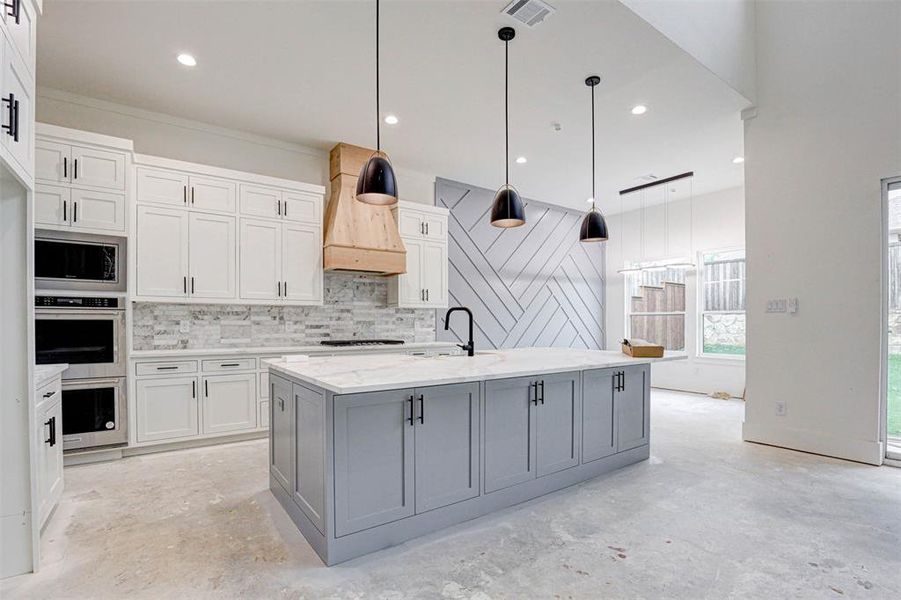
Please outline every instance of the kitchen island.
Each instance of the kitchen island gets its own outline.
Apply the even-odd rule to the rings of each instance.
[[[328,566],[555,491],[649,457],[650,362],[682,358],[635,359],[618,352],[543,348],[480,352],[473,356],[418,357],[401,355],[314,357],[299,361],[267,360],[270,375],[270,488],[309,543]]]

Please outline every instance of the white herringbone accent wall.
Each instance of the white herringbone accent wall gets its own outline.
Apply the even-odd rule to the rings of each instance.
[[[582,213],[525,199],[527,222],[522,228],[502,229],[491,226],[488,215],[495,191],[441,179],[436,182],[436,203],[449,209],[449,301],[451,306],[462,305],[472,309],[475,321],[474,337],[477,349],[547,346],[601,349],[605,348],[605,253],[603,244],[584,244],[577,241]],[[452,317],[451,331],[444,332],[444,311],[437,311],[438,340],[466,340],[468,335],[465,316],[457,314]]]

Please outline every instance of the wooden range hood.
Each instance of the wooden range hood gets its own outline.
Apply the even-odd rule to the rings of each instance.
[[[330,195],[325,217],[323,264],[326,271],[342,270],[375,273],[383,275],[401,274],[406,272],[406,251],[391,212],[391,207],[366,204],[355,199],[358,176],[365,162],[374,154],[373,150],[339,142],[330,152]]]

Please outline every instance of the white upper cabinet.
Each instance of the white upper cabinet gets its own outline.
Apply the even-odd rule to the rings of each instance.
[[[448,213],[446,209],[406,202],[399,202],[393,210],[400,234],[406,249],[406,273],[393,277],[389,285],[389,304],[400,307],[421,308],[442,308],[448,305],[448,282],[447,233]]]
[[[30,179],[34,171],[34,86],[33,71],[30,72],[12,45],[4,39],[0,39],[2,66],[0,70],[0,93],[2,100],[0,104],[0,122],[3,128],[0,132],[0,143],[25,176]]]
[[[282,256],[282,270],[283,274],[282,295],[285,300],[307,302],[317,304],[323,301],[322,232],[321,227],[299,224],[284,224],[282,238],[283,247]]]
[[[105,188],[115,190],[125,190],[126,158],[123,153],[113,152],[88,147],[72,146],[71,151],[71,183],[83,186]]]
[[[318,195],[248,184],[242,184],[240,190],[240,211],[242,215],[315,224],[322,222],[322,196]]]
[[[61,186],[52,186],[38,183],[35,187],[34,204],[34,220],[36,228],[69,226],[69,209],[71,198],[71,192],[69,188]]]
[[[2,12],[2,22],[13,47],[33,77],[35,70],[36,42],[36,26],[37,14],[35,8],[30,0],[4,0],[4,6]]]
[[[99,232],[125,232],[126,224],[124,195],[120,194],[75,188],[71,188],[71,227],[87,231],[95,230]]]
[[[188,174],[172,171],[168,171],[143,167],[137,167],[136,174],[137,202],[142,203],[176,206],[186,206],[188,201],[187,191],[188,183]]]
[[[69,183],[68,171],[71,147],[69,145],[45,140],[37,140],[35,154],[35,180],[53,183]]]
[[[240,235],[240,298],[251,300],[269,300],[276,301],[281,299],[282,245],[282,225],[271,221],[241,218]]]
[[[187,296],[187,280],[189,268],[188,242],[189,224],[189,213],[179,210],[149,206],[139,206],[137,210],[136,243],[136,262],[138,266],[135,278],[138,296],[171,298]]]
[[[190,217],[189,232],[190,247],[189,252],[190,272],[189,293],[192,297],[203,298],[236,298],[236,243],[235,218],[230,216],[200,213],[192,213]]]
[[[236,206],[236,187],[234,182],[218,179],[191,175],[188,180],[189,192],[189,201],[192,208],[214,211],[234,213]]]

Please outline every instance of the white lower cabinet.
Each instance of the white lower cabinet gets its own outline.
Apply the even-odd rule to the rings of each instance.
[[[64,485],[63,474],[61,380],[57,379],[37,391],[36,396],[37,403],[34,437],[36,448],[37,509],[40,528],[43,527],[61,497]]]
[[[222,433],[257,428],[256,373],[218,375],[203,377],[203,427],[201,431],[205,434]]]
[[[137,442],[143,442],[183,438],[195,436],[199,433],[199,416],[197,392],[197,379],[193,377],[140,379],[136,381],[137,434]]]

